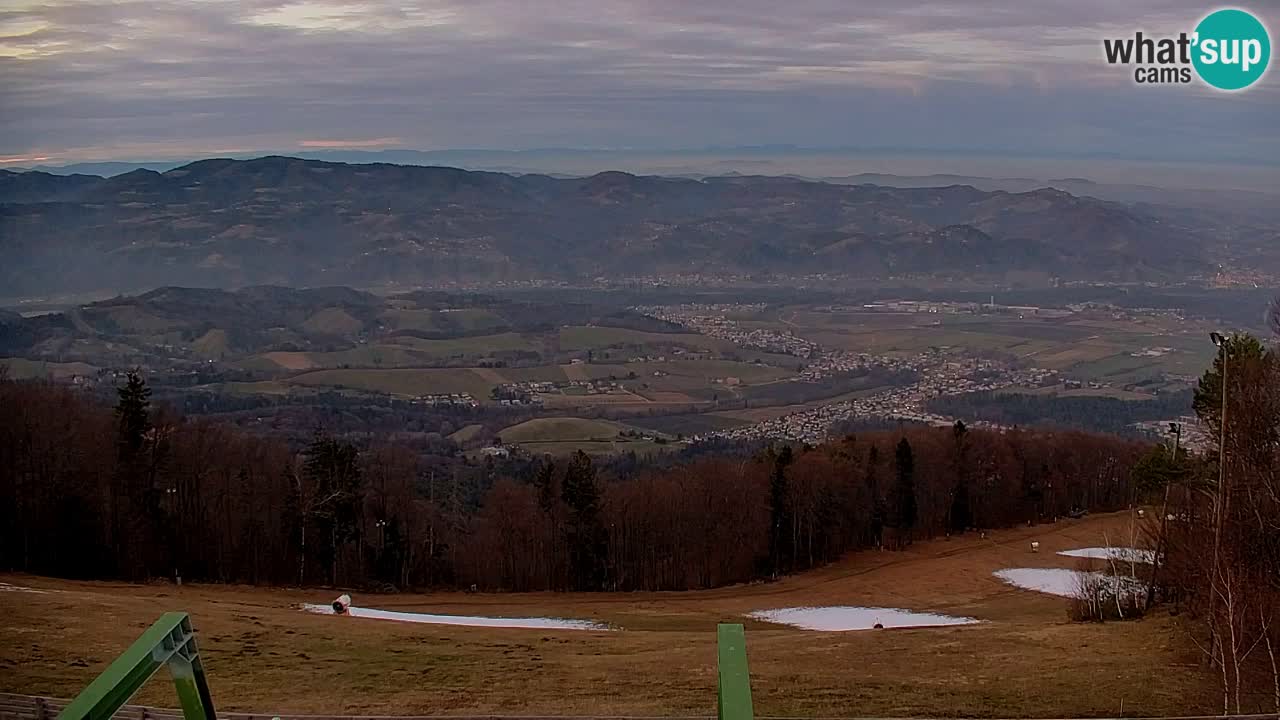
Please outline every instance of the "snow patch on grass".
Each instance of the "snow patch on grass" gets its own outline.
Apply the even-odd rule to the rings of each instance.
[[[583,630],[604,631],[611,630],[608,626],[594,621],[540,617],[497,617],[450,615],[389,611],[351,606],[347,610],[347,615],[352,617],[417,623],[482,627]],[[303,604],[302,609],[310,613],[336,615],[332,606],[320,604]]]
[[[827,607],[799,607],[757,611],[747,614],[751,618],[768,622],[790,625],[807,630],[828,631],[847,631],[873,629],[879,626],[883,628],[906,628],[963,625],[982,622],[974,618],[950,616],[930,613],[916,612],[893,608],[850,606],[831,606]]]

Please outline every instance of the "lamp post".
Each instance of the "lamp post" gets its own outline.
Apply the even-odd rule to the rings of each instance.
[[[1229,362],[1228,341],[1226,337],[1217,332],[1211,332],[1210,337],[1215,346],[1219,348],[1222,360],[1222,372],[1221,377],[1222,391],[1220,421],[1219,483],[1219,493],[1223,493],[1225,489],[1227,438],[1226,434],[1228,393],[1228,366]]]
[[[1159,585],[1160,575],[1168,545],[1168,521],[1170,517],[1168,510],[1168,506],[1171,487],[1175,479],[1174,476],[1168,476],[1165,483],[1163,502],[1160,513],[1160,528],[1155,551],[1151,580],[1147,593],[1147,606],[1154,604],[1156,591]],[[1180,439],[1182,428],[1181,422],[1170,422],[1168,431],[1175,437],[1172,465],[1173,470],[1176,474],[1179,468]]]
[[[1214,534],[1211,578],[1209,614],[1212,631],[1211,644],[1211,653],[1219,641],[1216,618],[1217,592],[1220,570],[1220,556],[1221,538],[1226,518],[1226,504],[1229,498],[1226,486],[1226,464],[1227,438],[1226,434],[1228,373],[1229,354],[1228,341],[1221,333],[1213,332],[1210,336],[1212,341],[1220,350],[1222,361],[1222,399],[1220,421],[1219,480],[1214,505]]]

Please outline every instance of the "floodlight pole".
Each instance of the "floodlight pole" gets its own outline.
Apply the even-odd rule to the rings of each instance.
[[[1219,429],[1216,430],[1219,437],[1219,448],[1217,448],[1217,487],[1220,493],[1226,493],[1226,383],[1228,383],[1228,366],[1231,360],[1231,355],[1226,346],[1226,338],[1217,333],[1213,333],[1209,335],[1222,353],[1222,412],[1219,416]]]

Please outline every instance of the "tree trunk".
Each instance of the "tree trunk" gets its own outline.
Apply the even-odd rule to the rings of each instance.
[[[339,550],[336,538],[336,519],[331,524],[331,557],[330,580],[332,586],[338,586],[337,579],[338,554]]]
[[[1275,708],[1277,714],[1280,714],[1280,664],[1278,664],[1276,652],[1272,642],[1269,623],[1263,623],[1262,626],[1265,643],[1269,658],[1273,675]],[[1259,610],[1260,616],[1263,614],[1263,610]]]
[[[306,538],[306,526],[305,515],[301,523],[300,532],[299,566],[298,573],[298,582],[299,586],[305,586],[305,574],[307,549]]]

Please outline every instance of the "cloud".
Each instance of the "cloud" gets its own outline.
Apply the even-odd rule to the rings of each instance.
[[[351,138],[362,147],[665,147],[781,143],[840,146],[955,148],[979,151],[1160,156],[1225,160],[1280,156],[1272,122],[1280,102],[1280,77],[1242,95],[1224,95],[1196,87],[1137,88],[1124,70],[1107,66],[1100,57],[1103,36],[1186,30],[1206,9],[1192,0],[1079,0],[1069,3],[912,2],[908,0],[797,0],[781,7],[775,0],[442,0],[438,2],[345,2],[337,0],[159,1],[14,0],[0,9],[0,154],[79,158],[191,156],[230,147],[260,148],[317,147],[315,138]]]
[[[397,137],[383,137],[385,138],[339,140],[335,139],[318,139],[302,140],[297,143],[299,147],[316,149],[320,148],[327,149],[337,149],[374,148],[391,147],[401,145],[403,141]]]
[[[0,164],[36,163],[50,160],[51,158],[47,156],[12,156],[10,157],[0,157]]]

